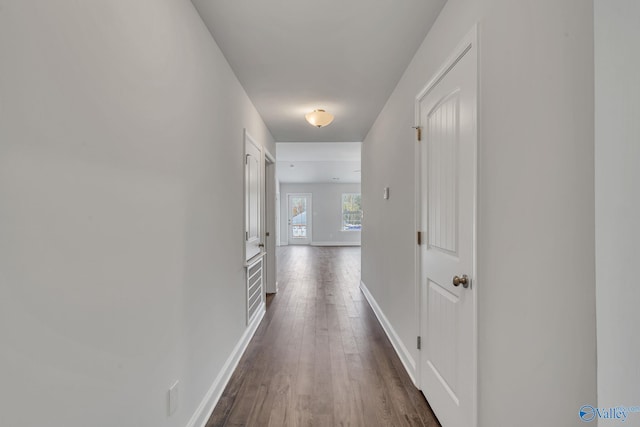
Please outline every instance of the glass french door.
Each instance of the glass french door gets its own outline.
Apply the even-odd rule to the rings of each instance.
[[[288,194],[288,240],[289,244],[310,244],[311,240],[311,194]]]

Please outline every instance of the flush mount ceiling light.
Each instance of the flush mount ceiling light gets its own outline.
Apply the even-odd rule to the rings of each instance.
[[[305,115],[306,120],[312,125],[318,127],[318,128],[323,127],[329,125],[333,121],[334,117],[332,114],[328,113],[322,109],[317,109],[312,112]]]

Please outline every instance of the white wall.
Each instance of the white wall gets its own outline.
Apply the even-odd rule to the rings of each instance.
[[[288,209],[287,205],[288,201],[287,194],[296,193],[312,193],[312,245],[332,246],[337,245],[360,245],[361,231],[342,231],[342,219],[341,200],[343,193],[358,193],[362,190],[360,184],[286,184],[282,183],[280,188],[281,210],[281,244],[286,245],[288,237]]]
[[[480,427],[579,426],[578,409],[583,404],[596,402],[593,145],[593,3],[582,0],[555,1],[493,0],[449,0],[362,145],[362,190],[365,215],[362,238],[362,279],[415,361],[419,356],[414,344],[418,330],[415,281],[414,174],[414,98],[474,23],[480,21],[480,46],[478,266],[479,374],[479,423]],[[385,185],[391,188],[391,198],[385,202],[380,195]]]
[[[595,0],[595,81],[596,119],[595,123],[596,183],[596,263],[598,366],[598,404],[602,407],[623,405],[630,406],[640,405],[640,371],[637,364],[640,359],[640,341],[637,337],[637,329],[640,324],[640,289],[635,278],[635,268],[640,260],[638,212],[640,208],[640,119],[640,82],[638,71],[640,67],[640,54],[636,43],[640,40],[640,4],[635,0]],[[632,414],[627,422],[636,423],[640,423],[640,414]]]
[[[245,330],[242,233],[243,227],[243,127],[275,153],[272,138],[189,0],[118,0],[81,2],[69,0],[4,0],[0,6],[0,374],[0,426],[101,427],[186,426]],[[175,380],[180,380],[180,408],[175,415],[167,417],[167,390]]]

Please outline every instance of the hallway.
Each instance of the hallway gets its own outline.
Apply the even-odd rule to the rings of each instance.
[[[423,396],[413,385],[374,314],[359,289],[360,271],[360,247],[333,248],[302,246],[278,247],[278,272],[279,294],[268,297],[266,315],[232,377],[206,426],[342,426],[439,426]]]

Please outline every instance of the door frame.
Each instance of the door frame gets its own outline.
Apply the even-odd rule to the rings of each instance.
[[[478,123],[480,99],[479,80],[479,55],[480,51],[478,46],[479,32],[478,24],[475,24],[444,62],[443,64],[415,98],[414,112],[415,110],[414,126],[419,133],[421,129],[421,112],[420,103],[469,50],[475,49],[476,59],[475,70],[476,92],[476,106],[474,122],[472,124],[475,137],[475,144],[473,152],[474,162],[474,170],[469,172],[475,176],[473,194],[473,226],[472,240],[473,250],[472,271],[473,285],[471,290],[474,294],[473,305],[473,316],[474,320],[472,348],[474,352],[472,356],[474,377],[472,381],[473,385],[473,397],[472,408],[474,425],[468,427],[476,427],[478,423],[478,312],[477,308],[478,286],[480,282],[477,271],[477,220],[478,198],[478,146],[480,142],[480,136],[478,130]],[[423,232],[427,228],[422,223],[422,178],[424,172],[422,166],[422,150],[426,149],[424,142],[419,142],[416,134],[416,142],[414,151],[415,191],[414,195],[415,221],[415,229],[419,232]],[[415,308],[417,329],[420,337],[425,337],[426,331],[422,330],[422,296],[421,278],[422,272],[421,245],[416,244],[414,253],[415,261]],[[415,385],[422,390],[422,357],[419,349],[414,381]]]
[[[245,127],[243,130],[243,165],[246,165],[243,168],[243,211],[244,213],[242,237],[243,235],[243,264],[261,254],[264,251],[261,251],[247,259],[247,238],[246,238],[248,219],[247,189],[246,161],[248,152],[247,148],[250,143],[257,149],[260,154],[258,176],[260,180],[258,184],[259,191],[258,198],[258,211],[260,218],[258,222],[258,234],[262,243],[264,238],[263,234],[264,226],[264,185],[262,181],[264,178],[264,150],[262,144],[258,143],[249,133]]]
[[[312,193],[287,193],[286,205],[287,207],[287,245],[311,245],[312,241],[312,233],[313,229],[312,224],[313,220],[312,218],[313,214],[312,205]],[[307,238],[305,243],[291,243],[291,224],[289,224],[290,217],[289,201],[291,196],[303,196],[307,198]]]
[[[265,268],[266,272],[265,277],[265,289],[267,293],[277,293],[276,242],[277,235],[276,230],[277,224],[276,205],[277,207],[276,170],[276,159],[265,147],[264,154],[265,159],[264,178],[264,190],[265,194],[264,201],[264,218],[263,237],[264,249],[266,253]]]

